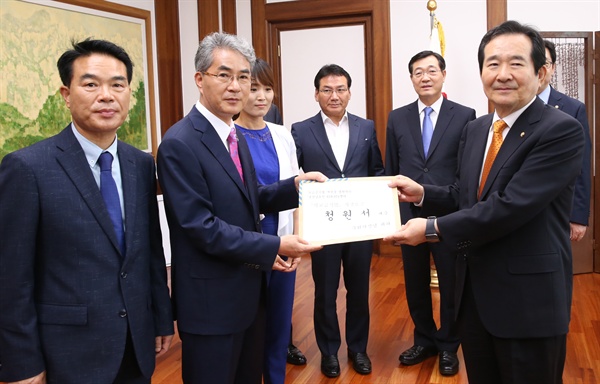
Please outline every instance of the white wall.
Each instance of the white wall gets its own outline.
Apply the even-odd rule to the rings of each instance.
[[[487,102],[481,86],[477,61],[477,51],[480,40],[487,30],[486,25],[486,0],[465,1],[453,0],[438,1],[436,16],[443,26],[446,42],[445,60],[447,74],[444,89],[449,99],[476,109],[478,116],[487,113]],[[391,0],[390,5],[392,56],[393,109],[415,101],[417,97],[409,77],[408,62],[413,55],[429,48],[430,19],[425,0]]]
[[[195,72],[194,63],[194,57],[198,47],[198,38],[199,32],[197,3],[196,0],[179,0],[180,45],[181,66],[182,80],[183,102],[184,116],[188,113],[199,98],[199,91],[195,84],[194,76]]]

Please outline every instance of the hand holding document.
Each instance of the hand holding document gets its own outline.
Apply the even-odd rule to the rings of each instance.
[[[363,177],[359,178],[330,179],[322,182],[301,181],[299,192],[300,199],[299,206],[299,236],[314,245],[324,245],[382,238],[400,229],[401,225],[397,191],[396,188],[390,188],[389,184],[393,177]]]

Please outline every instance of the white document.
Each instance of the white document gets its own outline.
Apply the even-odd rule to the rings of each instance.
[[[303,238],[312,244],[325,245],[375,239],[379,239],[391,234],[400,229],[401,225],[399,206],[396,188],[391,188],[387,185],[393,177],[370,177],[331,179],[323,183],[311,181],[301,181],[299,191],[299,236]]]

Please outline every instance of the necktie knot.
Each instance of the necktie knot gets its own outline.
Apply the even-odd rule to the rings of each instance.
[[[502,120],[497,120],[493,125],[493,129],[494,133],[502,133],[504,129],[508,127],[506,123]]]
[[[112,166],[113,158],[112,154],[109,152],[103,152],[100,156],[98,162],[100,166],[101,171],[111,171]]]
[[[234,142],[237,142],[237,136],[235,128],[231,128],[230,132],[228,136],[227,140],[230,145]]]
[[[428,117],[430,116],[430,115],[433,110],[431,107],[425,107],[424,110],[425,115]]]

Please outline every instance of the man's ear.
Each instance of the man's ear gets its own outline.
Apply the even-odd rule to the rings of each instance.
[[[194,76],[195,82],[197,86],[200,91],[202,90],[202,86],[203,76],[200,72],[196,72]]]
[[[60,92],[65,102],[67,107],[70,108],[70,90],[66,85],[65,87],[64,85],[60,87]]]

